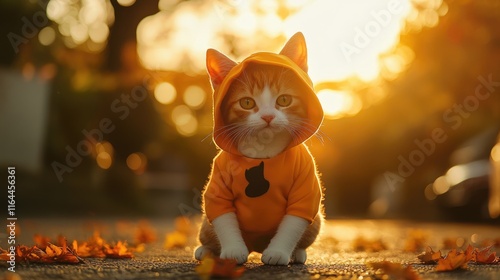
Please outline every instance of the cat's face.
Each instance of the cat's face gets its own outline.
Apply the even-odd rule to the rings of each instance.
[[[223,150],[238,153],[251,158],[269,158],[277,155],[287,148],[301,143],[316,133],[321,123],[323,116],[321,105],[314,92],[310,79],[307,75],[307,52],[304,36],[300,33],[296,33],[286,44],[279,54],[263,52],[253,54],[238,64],[214,49],[207,50],[207,69],[214,91],[214,142]]]
[[[272,157],[283,151],[299,132],[306,116],[306,112],[299,94],[301,87],[296,81],[293,74],[287,69],[276,66],[254,66],[248,67],[232,84],[221,105],[221,113],[226,124],[226,129],[230,130],[232,141],[236,143],[240,152],[249,157],[257,157],[261,158]]]

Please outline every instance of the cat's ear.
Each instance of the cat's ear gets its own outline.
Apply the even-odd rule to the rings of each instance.
[[[208,49],[206,55],[206,65],[208,73],[211,79],[212,87],[213,85],[214,90],[218,88],[222,82],[225,77],[236,64],[236,63],[223,54],[213,49]]]
[[[307,73],[308,69],[307,60],[307,49],[304,36],[301,32],[297,32],[292,36],[283,48],[280,53],[281,55],[285,55],[293,61],[303,70]]]

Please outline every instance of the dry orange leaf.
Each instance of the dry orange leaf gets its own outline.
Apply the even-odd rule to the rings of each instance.
[[[187,243],[187,237],[184,233],[177,231],[173,231],[175,232],[168,233],[166,236],[164,246],[168,249],[185,247]]]
[[[241,277],[245,269],[243,266],[238,266],[236,260],[232,259],[222,259],[211,255],[207,255],[202,258],[201,264],[196,267],[196,272],[200,277],[202,279],[207,280],[213,277],[228,278],[236,278]]]
[[[80,245],[78,245],[78,243],[75,239],[72,244],[73,249],[76,251],[79,256],[84,257],[89,257],[102,258],[106,257],[105,253],[102,250],[102,245],[98,245],[94,243],[88,242],[84,242]]]
[[[104,246],[104,250],[103,250],[106,256],[106,257],[113,258],[132,258],[133,256],[132,252],[130,252],[128,248],[126,243],[121,241],[118,241],[115,245],[105,244]]]
[[[438,260],[438,263],[436,267],[436,271],[450,271],[460,269],[467,269],[467,264],[473,257],[473,251],[470,244],[466,251],[467,252],[457,251],[457,249],[453,249],[443,258]]]
[[[115,244],[106,243],[100,236],[98,232],[94,232],[94,235],[88,240],[79,244],[75,239],[69,247],[64,236],[58,236],[58,245],[50,243],[48,238],[40,235],[35,235],[34,240],[37,245],[30,247],[23,245],[16,246],[16,261],[21,261],[43,263],[76,263],[83,262],[82,257],[109,258],[133,258],[132,250],[136,252],[143,251],[144,247],[138,246],[134,248],[129,248],[125,242],[119,241]],[[9,260],[8,252],[0,248],[0,260]]]
[[[0,260],[3,261],[8,261],[10,260],[10,256],[8,256],[9,252],[8,251],[3,249],[4,248],[0,248]]]
[[[480,250],[476,250],[475,257],[475,262],[479,264],[494,264],[499,262],[499,258],[497,257],[496,256],[496,252],[490,252],[490,251],[493,246],[489,246]]]
[[[414,271],[411,265],[405,267],[399,263],[395,263],[387,261],[380,262],[375,262],[367,263],[368,266],[374,269],[380,269],[385,274],[392,278],[403,280],[417,280],[421,279],[417,272]]]
[[[442,258],[441,251],[434,252],[430,246],[428,246],[425,251],[421,254],[417,256],[419,259],[421,261],[426,264],[434,264],[436,263]]]
[[[114,245],[106,243],[100,236],[98,232],[94,232],[94,234],[88,241],[84,242],[79,245],[77,241],[73,241],[72,245],[73,249],[77,252],[79,256],[84,257],[88,257],[103,258],[107,257],[112,258],[133,258],[133,253],[129,249],[125,242],[119,241]]]
[[[152,227],[148,221],[143,220],[139,222],[137,231],[136,232],[135,237],[135,241],[137,244],[146,243],[151,243],[155,242],[157,237],[155,231]]]
[[[47,247],[50,242],[50,240],[48,237],[40,235],[41,234],[35,234],[33,238],[34,241],[36,246],[41,249],[43,250]]]
[[[51,263],[78,263],[83,261],[73,250],[69,248],[65,245],[62,247],[57,246],[51,243],[48,243],[44,251],[36,246],[29,247],[22,245],[16,246],[16,261],[21,262]]]

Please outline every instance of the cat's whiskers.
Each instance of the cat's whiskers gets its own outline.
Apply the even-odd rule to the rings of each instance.
[[[303,136],[313,134],[313,136],[317,138],[322,144],[324,144],[324,140],[323,136],[325,135],[322,131],[318,130],[316,130],[316,127],[308,122],[306,119],[298,118],[293,118],[290,120],[290,124],[288,128],[287,126],[288,131],[292,134],[293,139],[302,138],[299,136]]]
[[[218,138],[222,136],[224,137],[226,141],[231,141],[227,144],[234,144],[234,141],[232,141],[232,138],[234,138],[234,135],[238,135],[239,134],[241,129],[246,127],[245,126],[245,125],[241,123],[234,123],[232,124],[226,125],[217,130],[217,132],[223,131],[217,135],[214,139],[214,140],[218,140]],[[216,134],[215,131],[214,134]]]

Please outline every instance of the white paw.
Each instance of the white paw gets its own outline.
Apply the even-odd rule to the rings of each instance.
[[[281,250],[273,249],[269,249],[269,248],[263,251],[261,259],[264,264],[273,265],[288,265],[290,261],[290,253]]]
[[[307,258],[307,254],[305,249],[296,249],[293,255],[293,261],[294,263],[303,264],[306,262]]]
[[[221,249],[221,251],[220,258],[227,259],[234,259],[236,260],[238,264],[242,264],[246,262],[249,254],[249,252],[245,245],[241,246],[235,246],[224,248]]]
[[[204,246],[200,246],[197,248],[196,249],[194,253],[194,256],[196,260],[201,261],[204,256],[210,253],[210,251]]]

